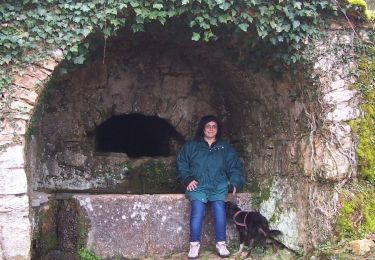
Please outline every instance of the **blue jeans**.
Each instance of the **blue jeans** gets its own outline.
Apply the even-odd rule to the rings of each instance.
[[[202,226],[205,214],[205,210],[206,204],[198,200],[192,200],[191,203],[190,229],[190,242],[194,242],[201,241]],[[225,205],[224,201],[218,200],[220,201],[214,201],[210,202],[212,216],[214,220],[215,240],[216,242],[221,241],[226,241],[226,218]]]

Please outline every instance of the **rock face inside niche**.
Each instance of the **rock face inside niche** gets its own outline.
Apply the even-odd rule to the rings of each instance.
[[[140,160],[145,157],[151,158],[167,172],[168,177],[167,186],[178,186],[170,174],[174,166],[169,158],[175,156],[185,141],[193,137],[198,118],[206,114],[220,114],[219,98],[214,95],[212,75],[206,71],[213,68],[202,68],[203,65],[192,61],[195,57],[188,57],[176,46],[172,48],[162,48],[156,53],[154,49],[138,50],[128,50],[124,53],[108,49],[109,61],[104,67],[98,59],[56,80],[55,86],[46,96],[44,107],[38,122],[38,132],[34,137],[34,141],[29,143],[32,164],[31,165],[36,189],[59,190],[74,190],[119,192],[118,185],[125,186],[134,179],[138,179],[131,174],[141,170],[132,168],[132,164],[138,165]],[[176,193],[175,187],[169,190],[164,188],[164,193]],[[149,172],[153,166],[144,165],[145,171]],[[153,179],[161,179],[157,172]],[[123,192],[140,192],[126,189]],[[147,180],[151,177],[147,172]]]

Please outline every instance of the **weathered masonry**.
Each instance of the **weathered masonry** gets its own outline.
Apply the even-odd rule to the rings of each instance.
[[[248,182],[245,193],[238,198],[244,207],[257,208],[271,221],[272,226],[284,232],[284,242],[292,248],[308,250],[332,236],[332,225],[338,210],[338,195],[334,187],[356,175],[355,143],[350,126],[346,122],[361,115],[358,91],[348,88],[354,81],[351,71],[355,68],[352,43],[355,35],[351,29],[337,28],[327,32],[327,36],[315,44],[312,52],[314,63],[310,71],[294,73],[280,72],[276,73],[269,68],[240,68],[231,63],[223,50],[213,44],[185,42],[177,43],[167,35],[151,36],[146,34],[137,39],[123,36],[112,40],[106,51],[106,61],[103,65],[101,53],[93,53],[90,61],[63,75],[59,75],[59,54],[39,66],[30,67],[27,73],[17,78],[12,87],[1,94],[0,151],[0,259],[30,259],[33,245],[38,254],[74,254],[79,244],[104,257],[137,257],[156,254],[166,255],[182,249],[187,242],[188,203],[181,194],[184,190],[174,180],[174,166],[176,153],[184,141],[192,137],[198,119],[204,114],[216,114],[223,120],[226,136],[236,148],[244,164]],[[123,239],[116,240],[116,224],[126,220],[130,223]],[[128,244],[137,227],[144,236],[141,244]],[[152,227],[159,235],[157,244],[148,243],[146,237]],[[163,217],[172,224],[173,229],[160,228],[155,220]],[[170,247],[170,234],[175,232],[182,234],[174,240],[176,247]],[[314,85],[302,74],[307,73],[315,78]],[[114,243],[106,245],[101,234]],[[150,211],[150,207],[158,205],[160,211]],[[98,227],[104,227],[108,233],[98,231]],[[41,239],[52,234],[43,245]],[[105,219],[106,212],[111,212],[111,218]],[[54,78],[46,85],[49,77]]]

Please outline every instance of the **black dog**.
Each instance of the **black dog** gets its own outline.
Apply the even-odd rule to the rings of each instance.
[[[298,253],[292,249],[286,247],[283,243],[275,238],[283,233],[278,230],[270,230],[268,222],[266,218],[258,212],[250,211],[244,211],[239,208],[234,202],[229,201],[225,203],[227,213],[232,219],[239,233],[240,241],[240,248],[237,254],[241,253],[245,244],[250,248],[246,257],[249,257],[253,246],[256,241],[261,243],[265,246],[267,241],[270,241],[280,247],[288,250],[298,255]]]

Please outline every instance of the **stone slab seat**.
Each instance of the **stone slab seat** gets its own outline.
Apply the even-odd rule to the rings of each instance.
[[[188,199],[182,194],[144,195],[117,195],[112,194],[104,195],[84,195],[81,194],[72,196],[73,200],[79,205],[79,210],[83,213],[87,226],[87,240],[86,247],[97,255],[103,257],[110,257],[120,256],[130,258],[136,258],[148,256],[165,256],[174,253],[187,251],[189,243],[189,225],[190,207]],[[214,243],[213,228],[211,217],[206,217],[211,215],[209,208],[207,208],[204,229],[204,235],[202,239],[202,246],[213,247]],[[246,193],[239,193],[233,198],[231,194],[229,199],[237,201],[241,205],[249,207],[250,203],[250,194]],[[228,218],[227,231],[227,240],[230,241],[238,238],[232,223]]]

